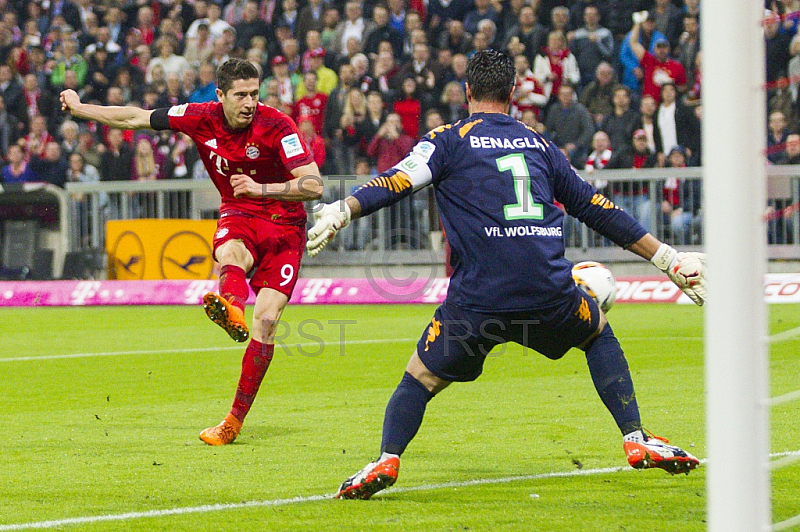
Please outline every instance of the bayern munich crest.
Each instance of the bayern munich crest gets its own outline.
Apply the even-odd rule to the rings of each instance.
[[[245,155],[249,158],[252,159],[256,159],[260,156],[260,151],[257,146],[253,145],[250,145],[246,147]]]

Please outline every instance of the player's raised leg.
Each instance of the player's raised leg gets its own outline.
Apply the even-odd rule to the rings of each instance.
[[[635,392],[628,365],[621,347],[610,326],[606,324],[601,331],[582,348],[586,351],[586,358],[595,387],[603,402],[614,418],[623,435],[623,447],[630,465],[637,469],[660,468],[672,474],[679,473],[688,473],[699,465],[699,461],[694,456],[678,447],[669,445],[666,439],[648,435],[643,431]]]
[[[376,493],[393,485],[397,478],[400,465],[400,457],[407,446],[417,433],[423,419],[427,404],[437,394],[451,383],[431,373],[415,352],[410,359],[403,376],[387,405],[384,418],[380,457],[344,481],[337,492],[336,498],[359,499],[368,499]]]
[[[254,310],[253,335],[245,351],[242,362],[242,369],[231,411],[219,425],[205,429],[199,437],[210,445],[223,445],[233,442],[239,434],[246,415],[248,414],[273,357],[274,351],[274,340],[277,324],[288,301],[288,295],[269,289],[262,289],[257,296]]]
[[[203,305],[208,317],[226,331],[232,339],[238,342],[245,342],[249,336],[249,332],[244,315],[244,307],[249,293],[249,289],[245,273],[252,268],[254,259],[241,240],[228,240],[217,247],[215,255],[221,266],[219,284],[219,293],[208,292],[203,298]]]

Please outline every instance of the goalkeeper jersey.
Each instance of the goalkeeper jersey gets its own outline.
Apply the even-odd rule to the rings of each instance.
[[[446,300],[466,309],[495,312],[543,309],[565,303],[575,286],[571,274],[572,263],[566,259],[562,229],[564,214],[555,201],[562,203],[569,213],[625,248],[643,237],[647,232],[632,218],[580,178],[557,147],[528,126],[505,114],[495,113],[474,113],[467,119],[432,130],[414,148],[410,154],[393,168],[379,175],[354,193],[365,215],[397,201],[424,186],[432,184],[440,214],[451,248],[452,275]]]

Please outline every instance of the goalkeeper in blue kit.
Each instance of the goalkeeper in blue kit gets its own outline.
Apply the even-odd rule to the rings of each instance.
[[[396,482],[402,453],[419,430],[428,402],[452,382],[474,381],[481,373],[485,357],[496,345],[515,341],[552,359],[559,359],[574,346],[584,351],[595,388],[623,434],[623,449],[631,466],[638,469],[657,467],[672,473],[687,473],[700,464],[693,455],[643,430],[629,368],[617,338],[594,300],[574,285],[571,264],[566,258],[562,233],[563,213],[554,203],[563,203],[568,213],[627,250],[653,262],[699,306],[705,299],[705,257],[698,253],[679,253],[653,236],[576,174],[559,149],[532,129],[506,114],[515,88],[515,68],[509,56],[490,49],[475,54],[468,64],[466,90],[471,115],[462,121],[434,129],[426,135],[400,163],[376,177],[344,200],[321,206],[315,214],[316,223],[308,233],[308,253],[314,257],[336,233],[354,219],[387,207],[425,186],[432,184],[443,225],[451,245],[454,270],[446,298],[421,336],[399,384],[388,403],[384,418],[380,457],[343,482],[336,497],[366,499]]]

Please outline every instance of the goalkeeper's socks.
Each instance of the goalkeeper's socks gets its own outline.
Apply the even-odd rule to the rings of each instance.
[[[642,430],[637,430],[630,433],[624,435],[623,442],[645,443],[648,439],[645,435]]]
[[[225,265],[220,268],[219,283],[219,291],[220,295],[243,312],[245,304],[249,294],[249,288],[247,283],[246,274],[243,268],[233,265]]]
[[[626,359],[618,341],[608,323],[603,330],[592,342],[586,352],[586,357],[592,379],[596,389],[601,399],[614,418],[623,435],[639,430],[641,426],[641,422],[633,385]]]
[[[251,338],[243,357],[241,374],[231,412],[234,417],[242,422],[249,411],[273,357],[274,344],[263,344]]]
[[[421,383],[406,371],[401,381],[387,404],[384,421],[381,448],[382,452],[400,456],[408,444],[415,436],[422,422],[427,404],[434,395]]]
[[[382,462],[382,461],[394,458],[400,458],[399,455],[391,453],[383,452],[382,453],[378,459],[377,462]]]

